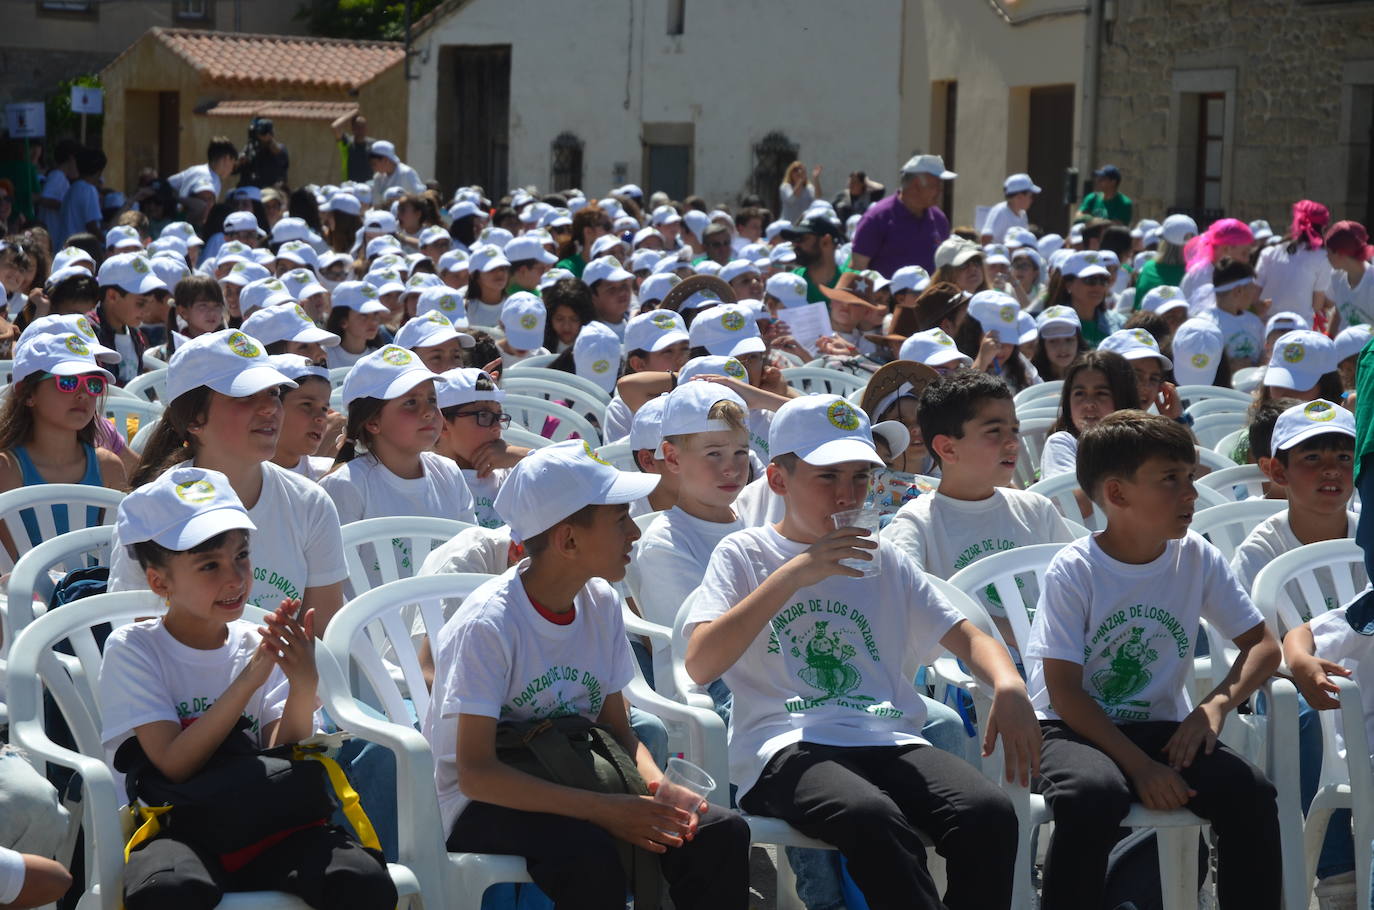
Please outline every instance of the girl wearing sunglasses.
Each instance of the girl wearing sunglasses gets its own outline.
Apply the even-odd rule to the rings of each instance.
[[[493,502],[510,469],[531,450],[521,447],[510,446],[501,438],[502,431],[510,425],[511,416],[502,412],[503,391],[497,388],[493,376],[479,369],[462,368],[446,371],[436,383],[437,401],[442,419],[440,435],[434,451],[453,460],[462,471],[465,480],[474,497],[475,513],[479,524],[489,529],[506,524],[495,512]]]
[[[107,385],[113,377],[96,362],[94,355],[80,334],[40,334],[25,339],[16,350],[13,379],[0,412],[0,492],[24,486],[48,483],[69,483],[127,489],[125,468],[117,455],[96,445],[97,420]],[[34,513],[25,509],[20,516],[32,545],[43,541]],[[54,505],[52,510],[57,533],[69,531],[67,505]],[[15,552],[9,539],[3,541],[13,558]]]

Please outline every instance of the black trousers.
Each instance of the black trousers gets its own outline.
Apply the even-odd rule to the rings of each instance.
[[[594,823],[551,813],[533,813],[475,801],[462,810],[447,840],[449,851],[525,856],[530,876],[560,910],[623,910],[628,887],[614,836]],[[749,895],[749,828],[739,814],[713,806],[701,816],[696,834],[690,842],[659,855],[661,873],[668,883],[673,904],[679,910],[747,910]]]
[[[1044,794],[1054,814],[1055,828],[1047,856],[1041,905],[1044,910],[1079,910],[1103,905],[1108,855],[1117,840],[1119,825],[1137,796],[1129,779],[1109,756],[1058,721],[1041,722],[1044,735],[1041,764]],[[1281,858],[1275,788],[1262,772],[1220,742],[1211,756],[1201,752],[1180,775],[1197,794],[1185,807],[1210,822],[1218,844],[1218,898],[1222,908],[1277,909],[1281,902]],[[1119,725],[1121,732],[1148,755],[1162,757],[1161,750],[1180,724],[1156,721]]]
[[[365,849],[343,829],[336,826],[322,826],[296,832],[232,873],[225,870],[216,857],[192,845],[164,836],[145,843],[131,854],[125,869],[125,908],[134,910],[212,910],[227,892],[270,890],[291,893],[318,910],[394,910],[398,896],[380,853]]]
[[[839,747],[801,742],[785,748],[771,758],[759,780],[739,802],[746,812],[780,818],[803,833],[835,845],[848,860],[850,874],[873,910],[896,908],[1002,908],[1010,905],[1017,840],[1017,823],[1009,797],[967,762],[931,746]],[[927,868],[923,832],[946,860],[948,885],[943,904]]]

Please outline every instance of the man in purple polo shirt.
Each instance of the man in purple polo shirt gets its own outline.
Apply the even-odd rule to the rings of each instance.
[[[936,204],[943,194],[943,181],[953,179],[958,175],[945,169],[942,157],[935,155],[916,155],[902,167],[899,193],[873,204],[866,212],[855,230],[850,265],[854,270],[873,269],[890,279],[896,269],[917,264],[933,274],[935,249],[950,235],[949,219]]]

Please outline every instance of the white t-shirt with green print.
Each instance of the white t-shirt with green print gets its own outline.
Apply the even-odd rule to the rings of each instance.
[[[1047,568],[1025,656],[1031,700],[1040,719],[1057,719],[1045,682],[1043,660],[1049,658],[1083,665],[1082,687],[1115,723],[1183,720],[1191,710],[1185,688],[1201,617],[1207,619],[1225,639],[1233,639],[1264,621],[1218,549],[1191,530],[1183,538],[1168,541],[1161,556],[1147,564],[1126,564],[1106,555],[1093,535],[1068,543]]]
[[[962,617],[929,583],[913,561],[887,542],[879,542],[880,574],[865,578],[835,576],[796,591],[723,677],[735,696],[728,742],[731,778],[742,796],[753,786],[766,763],[782,748],[800,741],[842,746],[921,744],[926,712],[912,681],[915,667],[939,653],[939,641]],[[722,539],[711,556],[689,618],[689,625],[714,620],[740,602],[778,568],[808,549],[808,545],[784,538],[771,525],[738,531]]]
[[[1303,545],[1292,531],[1289,512],[1287,508],[1262,522],[1251,531],[1237,549],[1229,564],[1242,586],[1248,591],[1252,589],[1254,580],[1260,571],[1277,557]],[[1336,593],[1329,571],[1316,572],[1319,587],[1325,601],[1324,610],[1332,610],[1341,605],[1335,601]],[[1363,564],[1353,568],[1353,579],[1357,590],[1367,583]],[[1359,516],[1347,511],[1347,537],[1354,538]],[[1311,618],[1311,612],[1301,597],[1294,596],[1294,601],[1305,622]],[[1297,594],[1297,584],[1290,586],[1290,593]]]

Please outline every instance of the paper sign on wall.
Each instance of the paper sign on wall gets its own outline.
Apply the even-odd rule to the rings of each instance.
[[[103,89],[84,86],[71,86],[71,108],[74,113],[97,114],[103,114]]]
[[[45,111],[43,102],[17,102],[7,104],[5,108],[8,135],[12,138],[29,138],[45,136]]]

